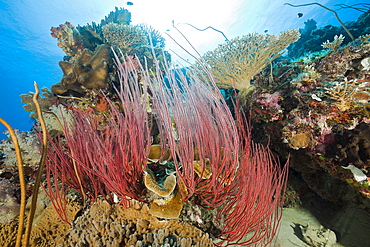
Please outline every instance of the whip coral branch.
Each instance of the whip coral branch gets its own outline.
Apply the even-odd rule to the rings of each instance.
[[[243,246],[252,245],[266,245],[272,242],[279,228],[282,210],[283,195],[286,187],[288,162],[281,168],[268,147],[253,143],[251,139],[251,131],[237,99],[235,103],[235,122],[224,100],[220,95],[213,77],[204,61],[197,59],[201,66],[205,70],[207,75],[200,80],[197,76],[199,72],[195,66],[191,67],[195,72],[190,75],[190,84],[181,77],[181,85],[184,92],[181,97],[177,81],[169,79],[171,93],[161,92],[158,97],[159,106],[157,110],[161,112],[159,122],[167,124],[163,129],[170,129],[169,122],[165,121],[170,116],[165,116],[161,110],[169,108],[164,114],[172,113],[173,121],[178,132],[184,131],[183,135],[177,133],[178,139],[173,141],[174,137],[168,137],[168,132],[161,133],[170,141],[166,145],[171,146],[176,141],[182,150],[182,145],[188,145],[187,150],[192,150],[190,144],[194,145],[198,157],[201,161],[206,158],[210,159],[212,175],[209,180],[195,180],[195,184],[187,183],[188,189],[194,189],[189,186],[195,186],[194,193],[201,197],[208,206],[221,205],[216,209],[218,219],[223,227],[220,238],[222,241],[218,244],[223,246],[238,244]],[[193,178],[180,171],[177,175],[187,181]],[[209,83],[210,87],[203,84],[204,80]],[[161,84],[160,79],[153,84]],[[205,164],[202,164],[202,169],[205,170]],[[157,101],[153,99],[153,106]],[[172,151],[173,155],[178,154]]]
[[[274,157],[270,149],[259,144],[254,144],[250,137],[251,131],[244,116],[237,101],[235,107],[236,120],[238,127],[241,147],[240,148],[239,165],[236,177],[229,186],[228,196],[223,205],[217,213],[218,219],[223,222],[223,226],[220,245],[224,244],[231,245],[237,244],[242,246],[257,245],[265,246],[273,241],[280,225],[280,221],[282,214],[283,197],[286,186],[288,171],[288,160],[282,169],[279,163]]]
[[[8,122],[7,123],[4,119],[0,118],[0,123],[2,123],[8,130],[12,139],[16,154],[17,163],[19,178],[21,194],[20,211],[19,218],[17,235],[16,242],[16,247],[20,247],[22,239],[24,223],[25,219],[26,197],[26,185],[22,158],[21,151],[17,137],[13,129]]]
[[[153,105],[155,118],[159,128],[162,143],[162,149],[171,149],[172,158],[176,166],[176,172],[179,187],[185,187],[180,190],[183,194],[183,200],[187,200],[195,193],[209,206],[220,205],[224,200],[226,195],[223,191],[229,180],[233,178],[237,167],[238,151],[238,144],[237,129],[231,114],[225,102],[220,98],[216,88],[212,88],[203,83],[194,75],[185,76],[182,72],[178,72],[176,77],[175,71],[167,68],[165,73],[167,81],[163,81],[163,76],[158,76],[154,78],[146,77],[153,93]],[[200,163],[202,172],[206,171],[206,159],[213,175],[208,179],[204,179],[200,176],[195,176],[194,161],[195,156]]]
[[[52,147],[49,151],[48,172],[54,174],[54,179],[60,177],[63,183],[81,192],[85,191],[91,200],[95,200],[99,194],[110,200],[112,192],[121,199],[122,204],[128,205],[128,201],[133,198],[140,199],[142,192],[139,183],[146,165],[150,148],[150,133],[148,123],[147,107],[145,94],[140,85],[137,76],[128,76],[127,68],[120,63],[115,64],[119,70],[121,86],[117,93],[120,100],[120,108],[107,99],[110,105],[110,115],[106,120],[105,124],[101,124],[97,118],[91,113],[75,108],[72,113],[73,122],[64,121],[65,137],[65,144],[61,138],[52,141]],[[63,194],[53,194],[57,198]],[[79,188],[82,183],[83,190]]]

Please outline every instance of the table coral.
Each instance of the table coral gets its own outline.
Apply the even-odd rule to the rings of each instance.
[[[85,89],[102,88],[106,86],[106,82],[108,77],[108,71],[109,51],[107,45],[101,45],[96,48],[95,52],[92,52],[86,48],[83,52],[80,58],[72,61],[73,62],[60,61],[59,64],[63,71],[64,76],[60,82],[56,84],[52,85],[51,89],[54,94],[62,94],[70,90],[82,94],[85,92]]]
[[[55,103],[56,98],[53,94],[48,88],[44,87],[40,90],[42,91],[42,97],[39,98],[39,102],[40,108],[44,111],[49,111],[50,107]],[[22,103],[27,103],[23,107],[25,111],[30,112],[30,117],[33,118],[37,118],[37,114],[35,105],[33,101],[34,92],[30,92],[27,94],[22,94],[20,95]]]
[[[222,89],[233,88],[246,92],[252,90],[253,86],[250,83],[253,77],[276,58],[280,56],[284,53],[284,49],[290,44],[298,40],[300,36],[298,30],[291,29],[283,32],[278,35],[259,34],[254,33],[235,38],[218,46],[214,51],[207,52],[203,57],[204,59],[209,65],[215,78],[217,86]]]

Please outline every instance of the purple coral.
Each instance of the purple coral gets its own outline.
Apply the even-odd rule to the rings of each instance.
[[[266,93],[260,94],[257,99],[256,102],[266,107],[267,108],[277,110],[281,108],[281,107],[278,103],[281,98],[281,92],[276,92],[272,94],[268,93]]]

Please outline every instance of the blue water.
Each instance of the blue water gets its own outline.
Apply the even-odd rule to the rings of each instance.
[[[60,81],[62,74],[58,64],[65,54],[56,46],[57,41],[50,36],[50,28],[69,21],[75,25],[84,25],[93,21],[98,22],[117,6],[127,8],[132,14],[132,24],[136,24],[146,22],[162,32],[171,27],[172,20],[190,23],[200,27],[213,26],[221,29],[229,38],[255,31],[262,33],[266,30],[270,33],[276,33],[291,28],[303,28],[307,19],[315,19],[320,27],[330,24],[339,25],[333,13],[316,6],[295,8],[282,5],[286,2],[297,4],[307,3],[297,0],[293,1],[283,0],[240,0],[220,1],[217,5],[214,0],[196,1],[156,0],[133,0],[134,6],[127,6],[126,1],[110,0],[92,0],[88,1],[76,0],[51,1],[44,0],[0,0],[0,62],[0,80],[1,84],[0,97],[0,117],[9,122],[13,127],[26,131],[32,127],[32,121],[28,118],[29,113],[23,110],[19,95],[33,90],[33,81],[37,81],[40,87],[48,87]],[[186,33],[186,27],[184,33],[191,38],[199,51],[203,53],[214,48],[218,43],[223,42],[223,37],[208,33]],[[356,20],[361,13],[355,10],[346,9],[338,12],[343,21]],[[318,2],[331,8],[339,1],[331,0]],[[350,4],[367,2],[362,0],[347,0],[339,3]],[[0,126],[0,134],[5,130],[5,126]],[[304,14],[302,18],[296,17],[299,12]],[[6,136],[0,135],[0,139]]]

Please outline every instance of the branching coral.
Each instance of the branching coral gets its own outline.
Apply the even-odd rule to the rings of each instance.
[[[165,40],[164,38],[159,31],[155,29],[151,26],[146,24],[140,24],[136,26],[140,28],[141,28],[145,34],[147,38],[147,43],[152,45],[155,48],[164,48],[165,46]]]
[[[327,97],[335,101],[333,104],[337,106],[341,111],[345,111],[348,110],[353,102],[353,95],[356,93],[357,89],[355,86],[355,80],[351,81],[348,81],[346,77],[344,81],[344,82],[340,84],[338,83],[335,88],[326,88],[326,93]]]
[[[143,29],[137,26],[113,23],[108,23],[102,27],[103,35],[108,44],[117,46],[125,52],[136,46],[145,45],[149,44],[145,33]]]
[[[217,86],[224,89],[229,88],[234,88],[246,92],[252,90],[254,87],[250,84],[251,78],[259,72],[276,58],[280,56],[284,53],[284,49],[290,44],[298,40],[300,36],[298,29],[294,30],[288,30],[276,35],[260,34],[254,33],[232,39],[229,41],[222,44],[213,51],[207,52],[203,57],[206,63],[208,63],[215,78]]]
[[[321,45],[324,48],[328,49],[333,52],[337,50],[339,48],[343,41],[345,37],[341,34],[339,36],[337,35],[334,36],[334,40],[331,42],[328,40]]]
[[[121,8],[115,7],[115,11],[111,11],[108,16],[105,17],[104,20],[101,20],[101,25],[104,25],[110,23],[115,23],[129,25],[131,22],[131,13],[127,10],[123,8]]]

